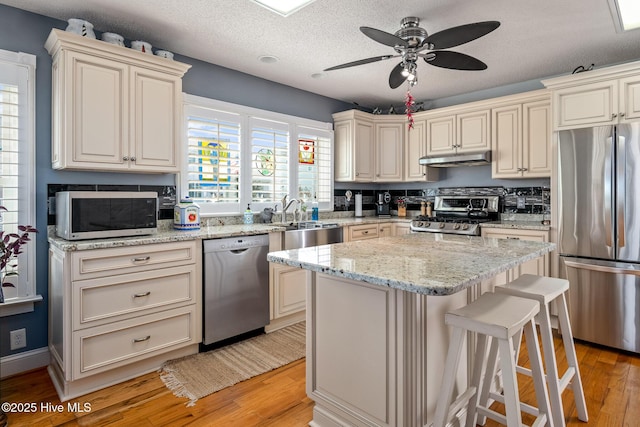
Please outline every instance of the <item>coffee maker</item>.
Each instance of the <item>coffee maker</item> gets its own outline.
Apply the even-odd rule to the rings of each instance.
[[[389,192],[382,193],[378,193],[378,200],[376,204],[376,209],[378,217],[382,217],[389,218],[390,216],[390,206],[391,196]]]

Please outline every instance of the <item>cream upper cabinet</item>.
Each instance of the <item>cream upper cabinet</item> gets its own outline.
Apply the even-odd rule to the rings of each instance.
[[[405,130],[405,137],[404,176],[404,181],[423,181],[430,182],[437,181],[439,177],[439,168],[427,167],[419,164],[419,158],[426,156],[426,130],[427,124],[425,119],[414,121],[413,128]]]
[[[428,117],[426,121],[426,126],[427,156],[454,154],[478,151],[489,149],[490,145],[489,131],[490,132],[489,124],[490,110],[484,109],[473,111],[466,111],[464,109],[454,114],[449,114],[442,116]]]
[[[52,153],[52,168],[57,169],[68,169],[135,172],[170,173],[179,171],[179,148],[181,140],[182,100],[182,76],[189,69],[189,65],[54,29],[44,45],[53,58],[52,73],[53,130]]]
[[[375,177],[374,125],[368,114],[353,110],[334,114],[335,174],[335,180],[341,182],[373,182]]]
[[[600,125],[623,123],[640,118],[640,61],[634,62],[546,80],[542,82],[553,91],[553,120],[554,130],[567,129]]]
[[[376,121],[374,125],[375,137],[375,147],[376,169],[375,181],[384,182],[402,182],[404,178],[403,174],[404,152],[404,136],[405,120],[400,120],[396,119],[392,121]]]
[[[492,178],[523,178],[546,177],[551,176],[551,147],[550,140],[551,136],[550,111],[551,107],[549,98],[546,94],[543,98],[536,100],[497,107],[492,109]]]

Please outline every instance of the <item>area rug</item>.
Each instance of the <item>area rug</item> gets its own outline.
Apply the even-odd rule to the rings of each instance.
[[[198,399],[242,381],[285,365],[305,356],[305,322],[301,322],[267,334],[261,335],[236,343],[210,351],[167,361],[160,367],[160,377],[167,387],[178,397],[185,397],[189,399],[187,406],[193,406]]]

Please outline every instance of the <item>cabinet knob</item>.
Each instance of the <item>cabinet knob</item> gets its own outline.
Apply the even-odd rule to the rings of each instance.
[[[131,157],[130,160],[131,161],[133,162],[137,160],[136,159],[135,157]]]
[[[525,171],[529,170],[527,169],[529,168],[523,168],[520,170]]]
[[[123,159],[123,161],[128,161],[129,160],[128,156],[124,156]]]
[[[357,171],[355,175],[358,176],[359,176],[359,173]]]
[[[625,112],[621,112],[620,115],[621,118],[625,117]]]
[[[617,114],[616,113],[612,113],[611,119],[612,118],[613,119],[617,117]]]

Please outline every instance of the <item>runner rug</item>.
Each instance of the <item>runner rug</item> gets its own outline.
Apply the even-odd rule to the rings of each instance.
[[[160,369],[160,377],[168,388],[178,397],[185,397],[190,400],[187,406],[193,406],[198,399],[242,381],[288,364],[305,356],[305,322],[301,322],[267,334],[260,335],[237,343],[206,352],[166,361]]]

